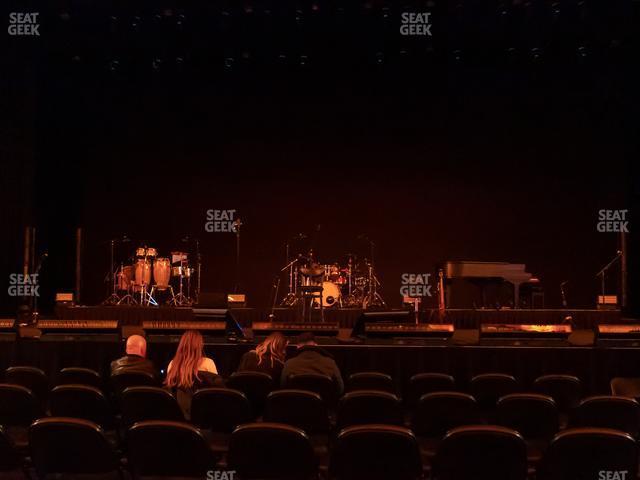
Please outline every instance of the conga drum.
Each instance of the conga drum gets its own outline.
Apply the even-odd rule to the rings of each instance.
[[[161,289],[164,288],[168,288],[171,274],[171,264],[169,258],[161,257],[156,259],[153,265],[153,276],[156,286]]]

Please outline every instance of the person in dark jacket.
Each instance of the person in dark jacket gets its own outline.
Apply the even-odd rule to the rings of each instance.
[[[286,361],[284,365],[281,377],[281,385],[286,386],[289,376],[296,374],[316,373],[330,376],[336,383],[338,394],[342,394],[344,390],[344,383],[339,369],[333,357],[325,350],[319,347],[312,332],[305,332],[300,335],[297,346],[298,350],[297,355]]]
[[[126,346],[126,355],[116,360],[111,363],[111,375],[126,372],[142,372],[151,373],[154,377],[158,378],[158,373],[152,361],[146,358],[147,348],[147,344],[145,338],[139,335],[132,335],[127,339]]]
[[[274,332],[253,350],[246,352],[242,357],[238,369],[239,372],[247,371],[256,372],[261,372],[269,374],[275,381],[279,381],[286,357],[286,350],[288,342],[285,336],[278,332]]]

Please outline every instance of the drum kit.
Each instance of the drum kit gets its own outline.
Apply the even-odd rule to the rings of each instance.
[[[111,295],[102,303],[106,305],[130,305],[157,306],[163,303],[172,306],[188,306],[193,304],[199,292],[200,274],[201,267],[199,252],[196,246],[196,263],[195,267],[191,265],[189,252],[181,251],[171,251],[169,256],[160,256],[156,248],[144,245],[136,248],[126,262],[121,262],[119,266],[115,268],[114,253],[116,244],[131,241],[124,238],[111,240],[111,268],[109,277],[111,281]],[[195,286],[191,283],[195,277]]]
[[[380,283],[375,273],[373,262],[365,258],[359,262],[357,255],[350,253],[346,254],[344,263],[335,262],[326,264],[318,263],[315,259],[312,250],[307,254],[298,256],[281,269],[281,273],[288,270],[289,284],[288,292],[280,303],[281,307],[295,307],[301,302],[307,301],[303,293],[311,287],[320,287],[315,289],[319,293],[311,299],[313,308],[363,308],[386,307],[385,302],[377,291]]]

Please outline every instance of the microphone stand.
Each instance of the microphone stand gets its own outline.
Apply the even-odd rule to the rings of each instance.
[[[596,274],[596,277],[601,276],[601,291],[602,295],[601,300],[604,304],[605,290],[605,275],[608,269],[614,265],[616,261],[617,261],[621,258],[622,252],[617,250],[616,256]]]
[[[233,223],[235,229],[236,237],[236,270],[235,274],[236,278],[234,289],[234,293],[239,293],[240,285],[240,264],[241,266],[240,260],[241,256],[240,241],[240,227],[243,225],[239,218]]]

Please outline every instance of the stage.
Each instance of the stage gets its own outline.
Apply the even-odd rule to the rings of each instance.
[[[419,312],[419,323],[451,323],[456,328],[477,328],[482,324],[533,324],[544,325],[569,323],[575,328],[592,328],[600,324],[619,323],[623,320],[619,310],[561,309],[476,310],[458,309],[447,310],[445,316],[441,319],[436,308]],[[186,307],[97,306],[77,306],[57,308],[57,317],[61,320],[115,320],[120,325],[140,325],[145,321],[171,322],[192,321],[207,317],[194,313],[194,309]],[[335,325],[339,328],[352,328],[364,309],[324,309],[324,323]],[[235,319],[244,327],[251,327],[253,323],[270,321],[271,310],[264,310],[253,308],[232,308],[231,311]],[[273,310],[274,320],[279,323],[300,323],[300,311],[293,308],[277,308]],[[571,321],[566,319],[571,316]]]

